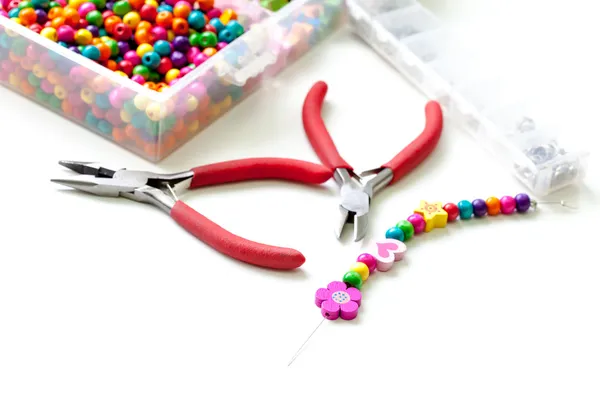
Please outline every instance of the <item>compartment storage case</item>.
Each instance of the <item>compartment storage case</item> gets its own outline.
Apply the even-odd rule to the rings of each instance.
[[[215,0],[215,7],[234,9],[246,32],[232,43],[192,71],[167,91],[159,93],[146,88],[52,42],[6,18],[0,17],[0,82],[11,89],[111,140],[151,161],[157,162],[167,156],[238,103],[259,86],[262,80],[277,73],[308,51],[322,38],[337,27],[344,14],[342,0],[294,0],[275,13],[260,6],[259,2],[244,0]],[[28,85],[30,74],[41,76],[45,83],[44,88]]]
[[[482,21],[478,24],[467,24],[463,27],[442,21],[416,0],[347,0],[349,19],[354,31],[426,95],[441,102],[451,122],[471,133],[478,142],[492,153],[536,195],[543,196],[580,181],[585,172],[588,153],[566,145],[568,132],[555,132],[557,125],[548,121],[554,111],[547,109],[539,111],[544,95],[540,89],[548,86],[546,82],[554,80],[552,75],[536,89],[533,83],[544,68],[528,68],[530,62],[541,56],[543,44],[539,39],[546,33],[540,33],[526,44],[532,26],[526,26],[521,34],[514,29],[517,22],[498,19],[499,27],[487,27],[492,21]],[[547,66],[551,65],[557,50],[551,42]],[[518,16],[520,10],[513,10],[512,15]],[[500,28],[504,36],[496,35]]]

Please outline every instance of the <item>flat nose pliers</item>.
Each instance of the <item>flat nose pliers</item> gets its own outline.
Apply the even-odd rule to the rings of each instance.
[[[181,226],[200,240],[225,255],[247,263],[273,269],[293,269],[302,265],[305,261],[304,255],[295,249],[272,246],[247,240],[228,231],[193,209],[177,198],[176,189],[193,189],[212,185],[260,179],[277,179],[315,185],[328,181],[332,176],[331,170],[321,165],[304,161],[282,158],[250,158],[207,165],[172,174],[165,174],[123,169],[111,169],[96,163],[68,161],[60,161],[59,164],[81,175],[60,179],[52,179],[53,182],[96,195],[111,197],[124,197],[135,201],[152,204],[167,213]]]
[[[413,170],[431,154],[439,142],[443,127],[443,114],[440,104],[435,101],[429,101],[425,108],[426,123],[423,132],[391,160],[377,168],[357,174],[351,166],[340,155],[321,117],[321,110],[328,88],[325,82],[319,81],[313,85],[306,97],[303,105],[302,118],[305,131],[314,150],[323,164],[332,171],[335,180],[340,188],[339,221],[335,228],[335,233],[339,239],[346,223],[354,223],[354,240],[359,241],[366,235],[368,223],[368,213],[373,196],[384,188],[396,182]],[[373,177],[365,183],[365,177]]]

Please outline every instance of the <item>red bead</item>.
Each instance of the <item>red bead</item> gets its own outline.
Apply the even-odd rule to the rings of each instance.
[[[130,77],[131,77],[133,70],[133,65],[130,61],[126,60],[122,60],[122,61],[118,63],[118,69],[126,74]]]
[[[29,26],[30,31],[31,30],[34,31],[34,32],[39,34],[43,28],[42,27],[40,24],[36,23],[35,23]]]
[[[204,26],[204,31],[207,32],[212,32],[216,34],[217,32],[216,28],[212,25],[210,24],[206,24],[205,28]]]
[[[89,25],[85,19],[80,19],[78,24],[77,29],[83,29],[87,27]]]
[[[459,214],[459,210],[457,205],[452,203],[448,203],[442,207],[447,212],[448,216],[448,221],[454,221],[458,218]]]
[[[127,41],[131,38],[132,34],[133,33],[131,28],[124,23],[120,23],[116,24],[113,29],[113,36],[119,41]]]
[[[157,72],[161,74],[165,74],[174,67],[173,66],[171,59],[167,57],[163,57],[160,61],[159,65],[157,68]]]
[[[151,5],[145,4],[141,7],[140,11],[140,15],[141,19],[146,21],[153,22],[155,21],[157,14],[157,9]]]

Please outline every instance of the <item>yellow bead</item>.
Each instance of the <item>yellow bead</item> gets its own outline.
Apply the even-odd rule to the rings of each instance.
[[[58,41],[58,36],[56,28],[48,27],[41,30],[40,35],[54,42]]]
[[[136,50],[137,55],[141,58],[142,57],[147,53],[153,51],[153,47],[151,44],[147,43],[142,43],[144,44],[139,45]]]
[[[118,71],[114,71],[116,74],[126,78],[128,78],[128,76],[125,72],[117,70]]]
[[[17,17],[13,17],[12,19],[11,17],[11,21],[15,22],[17,24],[22,25],[22,23],[21,19]]]
[[[138,26],[141,21],[141,17],[139,13],[135,11],[130,11],[132,12],[129,12],[123,16],[123,22],[131,28],[134,29]]]
[[[126,123],[130,123],[132,118],[130,114],[124,110],[121,110],[120,115],[121,120]]]
[[[137,109],[142,110],[142,111],[146,109],[148,104],[150,100],[146,97],[141,95],[137,95],[134,99],[134,105],[135,105]]]
[[[149,5],[155,8],[159,8],[157,7],[159,6],[157,1],[153,0],[146,0],[145,3],[147,5]]]
[[[165,76],[165,81],[168,85],[169,84],[175,79],[178,78],[178,77],[180,73],[179,69],[172,69],[168,71]]]
[[[369,276],[369,269],[367,265],[361,262],[357,262],[349,269],[352,271],[356,272],[360,275],[363,282],[367,281],[367,280]]]
[[[163,86],[162,86],[158,88],[158,92],[162,92],[167,90],[167,89],[171,87],[169,85],[165,85]]]
[[[166,113],[166,108],[160,107],[162,106],[158,103],[151,103],[147,106],[146,110],[146,114],[150,120],[157,122],[166,117],[167,111]]]
[[[67,92],[64,87],[60,86],[61,85],[56,85],[54,89],[54,94],[58,99],[63,100],[67,97]]]
[[[186,107],[188,112],[191,112],[195,110],[198,106],[198,100],[195,96],[191,95],[188,95],[188,97],[186,101]]]
[[[75,36],[75,42],[79,45],[84,45],[82,46],[88,45],[92,42],[93,38],[93,36],[91,32],[86,29],[80,29],[76,31]]]
[[[102,36],[101,38],[100,36],[100,40],[103,42],[106,42],[110,40],[115,40],[108,36]]]
[[[171,30],[168,30],[167,33],[168,37],[168,41],[171,42],[173,41],[175,37],[175,33]]]
[[[192,133],[196,133],[199,128],[200,124],[201,123],[197,120],[194,120],[186,125],[188,125],[188,132],[194,134]]]
[[[78,9],[84,3],[88,1],[86,0],[69,0],[68,4],[71,8]]]
[[[35,64],[32,71],[33,73],[36,77],[41,79],[46,77],[47,76],[47,72],[45,68],[39,64]]]
[[[94,103],[95,98],[95,94],[91,89],[87,88],[83,88],[80,93],[81,98],[85,103],[89,105]]]
[[[232,104],[232,100],[231,96],[227,96],[220,104],[221,109],[226,110],[230,108]]]
[[[425,232],[429,232],[435,228],[444,228],[447,224],[448,217],[448,213],[444,210],[441,202],[436,202],[430,203],[426,201],[420,201],[420,207],[413,212],[420,215],[425,219],[426,224],[425,228]]]
[[[12,72],[9,76],[9,83],[14,86],[18,86],[20,82],[20,81],[17,75],[13,73]]]

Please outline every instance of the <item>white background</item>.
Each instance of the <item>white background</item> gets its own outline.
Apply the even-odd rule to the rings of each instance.
[[[366,398],[524,398],[597,399],[600,395],[600,323],[600,275],[595,234],[599,222],[599,164],[593,153],[586,185],[552,196],[579,204],[578,212],[546,205],[536,214],[458,223],[412,240],[405,260],[388,273],[374,275],[365,285],[363,305],[355,322],[325,321],[291,368],[286,366],[292,356],[321,319],[314,302],[314,290],[340,278],[366,244],[354,244],[348,234],[339,242],[332,233],[337,201],[333,180],[320,189],[278,182],[247,183],[203,189],[182,196],[186,202],[228,229],[253,240],[297,248],[307,256],[306,265],[292,272],[273,272],[231,261],[190,236],[158,209],[123,199],[105,199],[64,189],[50,183],[51,178],[69,175],[56,163],[61,159],[102,161],[120,167],[174,172],[211,162],[255,156],[289,157],[319,162],[303,132],[300,113],[305,94],[317,79],[328,82],[326,122],[342,154],[358,171],[380,166],[423,129],[425,98],[359,40],[345,30],[333,36],[277,78],[276,84],[260,90],[157,167],[4,89],[0,89],[2,193],[0,197],[2,240],[0,259],[0,399],[136,399],[299,398]],[[381,238],[387,228],[409,215],[422,199],[444,202],[515,194],[527,190],[464,133],[448,126],[434,155],[412,174],[374,200],[368,237]],[[554,78],[548,81],[550,99],[594,109],[598,92],[571,83],[578,76],[577,61],[557,51]],[[430,0],[424,3],[446,18],[466,18],[478,12],[510,15],[516,2]],[[588,8],[579,18],[565,17],[557,2],[547,2],[548,8],[529,8],[566,33],[596,24],[598,12]],[[600,147],[598,129],[591,114],[583,129],[570,130],[570,138],[593,151]],[[581,51],[597,51],[597,37],[573,37]],[[554,83],[573,88],[572,98],[552,90]],[[587,7],[593,2],[573,1],[571,7]]]

